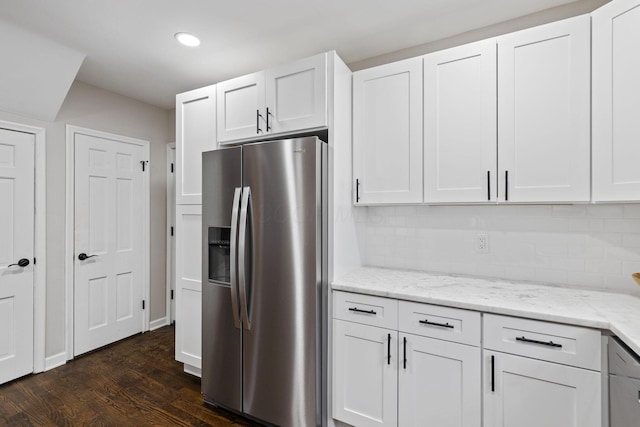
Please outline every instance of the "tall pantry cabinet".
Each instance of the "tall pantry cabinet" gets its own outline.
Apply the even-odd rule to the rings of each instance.
[[[199,375],[201,367],[201,294],[202,290],[201,275],[201,244],[202,166],[201,153],[216,148],[216,87],[213,85],[176,95],[176,148],[177,154],[176,171],[176,228],[175,233],[176,245],[176,316],[175,359],[185,364],[185,371]]]

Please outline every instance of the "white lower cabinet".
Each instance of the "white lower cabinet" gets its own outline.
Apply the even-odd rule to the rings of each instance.
[[[422,427],[427,426],[450,427],[481,427],[481,376],[480,349],[476,347],[435,339],[400,333],[399,337],[400,353],[398,385],[398,408],[399,425],[403,427]]]
[[[469,339],[480,343],[479,328],[473,338],[460,331],[477,330],[467,321],[472,320],[479,324],[479,313],[349,293],[334,292],[333,347],[333,419],[358,427],[390,426],[481,427],[481,360],[479,347],[430,337],[434,335],[449,334],[450,339]],[[384,327],[372,326],[371,322]],[[393,319],[388,314],[397,315]]]
[[[484,408],[484,426],[489,427],[601,427],[601,374],[594,371],[513,355],[489,351],[484,351],[485,379]]]
[[[200,205],[176,205],[176,212],[176,304],[175,359],[193,368],[201,369],[202,331],[202,307],[201,260],[202,246],[202,218]]]
[[[602,359],[601,334],[599,330],[542,321],[490,314],[474,311],[351,293],[335,291],[333,295],[333,419],[357,427],[380,426],[425,427],[602,427],[603,408],[601,363]]]
[[[483,319],[484,419],[484,427],[600,427],[602,422],[601,333],[596,330],[575,326],[504,316],[485,314]]]
[[[357,323],[334,319],[334,384],[334,418],[349,424],[360,427],[379,426],[397,426],[397,331],[370,326]]]

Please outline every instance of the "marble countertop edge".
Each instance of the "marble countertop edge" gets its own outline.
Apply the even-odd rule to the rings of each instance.
[[[610,331],[617,336],[639,355],[640,353],[640,298],[631,295],[619,294],[576,288],[566,288],[526,282],[523,283],[501,279],[486,279],[482,278],[370,267],[363,267],[333,281],[331,290],[350,292],[477,311],[492,314],[506,315],[593,328]]]

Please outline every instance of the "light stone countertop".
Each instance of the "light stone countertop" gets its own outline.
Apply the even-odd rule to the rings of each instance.
[[[333,290],[345,291],[479,311],[609,330],[621,339],[638,354],[640,354],[640,298],[629,295],[512,281],[500,279],[489,279],[455,275],[449,275],[371,267],[362,267],[342,277],[335,279],[331,286]]]

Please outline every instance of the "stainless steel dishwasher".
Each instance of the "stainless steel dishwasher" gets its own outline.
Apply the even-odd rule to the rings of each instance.
[[[609,381],[610,427],[640,427],[640,358],[616,337],[610,337],[609,342]]]

